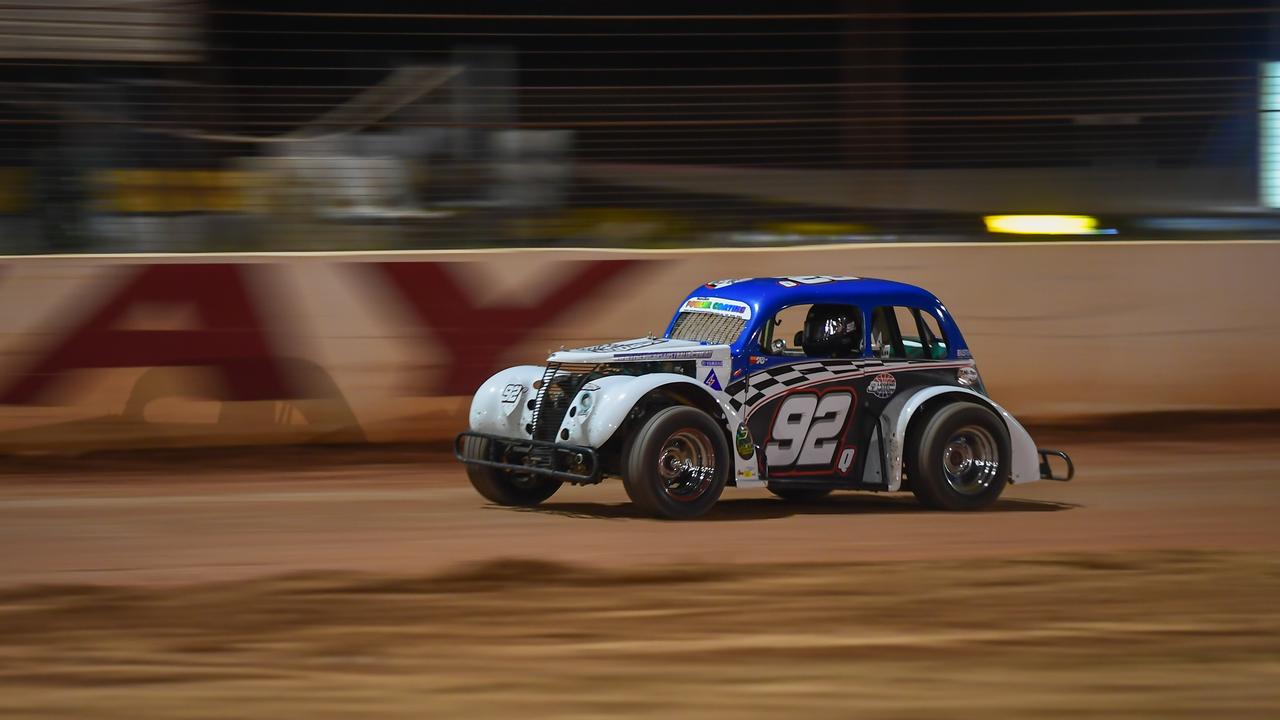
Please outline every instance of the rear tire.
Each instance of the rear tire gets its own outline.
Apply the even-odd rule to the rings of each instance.
[[[990,409],[971,402],[957,401],[942,405],[913,423],[907,439],[905,461],[911,491],[922,505],[934,509],[954,511],[972,511],[989,507],[998,499],[1007,482],[1011,467],[1010,442],[1006,426]]]
[[[535,475],[522,474],[487,466],[467,464],[466,471],[470,482],[480,495],[493,503],[506,506],[527,507],[536,506],[552,496],[562,485],[561,481]],[[464,437],[463,452],[467,458],[487,459],[489,455],[489,441],[483,438]]]
[[[730,446],[723,430],[710,415],[693,407],[677,406],[660,410],[645,420],[626,444],[623,478],[624,487],[632,502],[645,514],[668,519],[690,519],[702,515],[714,505],[725,487],[731,467]]]
[[[826,498],[833,491],[830,489],[786,487],[777,487],[770,485],[767,489],[775,495],[784,500],[791,502],[807,503],[816,502]]]

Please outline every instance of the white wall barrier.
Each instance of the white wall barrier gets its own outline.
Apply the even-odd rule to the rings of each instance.
[[[442,439],[462,428],[471,390],[492,371],[514,363],[539,361],[551,349],[661,331],[682,296],[707,280],[755,275],[844,274],[891,278],[919,284],[938,294],[956,317],[994,397],[1021,416],[1045,421],[1131,412],[1280,409],[1276,358],[1280,357],[1280,242],[1079,243],[939,245],[927,244],[677,252],[556,250],[295,255],[13,257],[0,262],[0,452],[156,446],[299,442],[408,441]]]

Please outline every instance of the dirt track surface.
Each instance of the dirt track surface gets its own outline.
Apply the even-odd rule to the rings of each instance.
[[[637,717],[882,717],[886,718],[1171,717],[1275,718],[1280,702],[1278,684],[1280,563],[1272,559],[1191,553],[1126,553],[1118,555],[840,566],[689,567],[673,570],[588,571],[549,564],[499,564],[436,577],[320,575],[186,588],[0,592],[0,714],[13,717],[132,718]]]
[[[618,481],[595,487],[566,487],[539,509],[521,510],[488,506],[470,487],[456,462],[405,450],[379,465],[368,452],[319,451],[280,462],[266,454],[266,464],[182,457],[148,462],[71,464],[59,472],[10,471],[0,477],[0,583],[160,583],[217,581],[300,571],[340,570],[383,573],[432,573],[463,563],[518,556],[609,568],[685,564],[870,561],[1024,555],[1043,552],[1178,548],[1280,551],[1280,442],[1270,426],[1245,426],[1240,437],[1228,430],[1200,442],[1165,436],[1126,434],[1101,442],[1074,433],[1047,439],[1072,451],[1080,473],[1074,483],[1039,482],[1009,489],[992,512],[955,514],[922,511],[909,495],[838,494],[825,503],[788,504],[761,490],[727,489],[719,505],[701,521],[674,524],[635,516]]]
[[[0,717],[246,717],[599,716],[1010,717],[1276,717],[1280,712],[1280,444],[1266,425],[1195,433],[1098,436],[1072,432],[1041,440],[1071,449],[1081,472],[1076,482],[1013,487],[992,513],[944,514],[919,511],[909,498],[846,494],[822,504],[790,505],[759,491],[733,491],[703,522],[671,523],[634,517],[619,487],[567,488],[537,511],[487,507],[455,467],[410,453],[384,458],[320,453],[273,463],[146,461],[0,469]]]

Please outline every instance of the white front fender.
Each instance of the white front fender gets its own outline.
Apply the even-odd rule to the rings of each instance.
[[[543,366],[523,365],[502,370],[485,381],[474,396],[470,407],[469,422],[472,431],[516,438],[528,438],[524,428],[531,419],[532,412],[527,408],[527,401],[533,397],[533,383],[541,378],[544,371]]]
[[[587,413],[578,412],[573,417],[567,415],[561,429],[569,429],[569,437],[564,441],[590,447],[599,448],[610,440],[639,400],[657,388],[669,385],[689,385],[713,398],[732,420],[736,415],[725,400],[718,398],[707,388],[692,378],[674,373],[652,373],[639,376],[614,375],[592,380],[589,386],[596,386],[596,390],[582,389],[573,403],[581,408],[583,395],[592,394],[591,408]]]
[[[566,416],[557,435],[563,442],[595,448],[600,448],[613,437],[641,398],[662,387],[677,385],[703,393],[717,404],[725,418],[725,429],[729,437],[730,453],[735,463],[735,479],[739,487],[764,485],[758,474],[755,452],[745,458],[737,451],[734,436],[743,419],[729,404],[727,394],[714,391],[695,379],[675,373],[653,373],[639,376],[609,376],[593,380],[580,391],[574,402],[577,412]],[[587,413],[582,412],[583,395],[592,395]]]
[[[896,491],[901,488],[905,447],[905,436],[913,416],[925,402],[943,395],[954,394],[987,406],[997,413],[1006,424],[1011,444],[1011,483],[1018,484],[1040,480],[1039,457],[1036,446],[1029,434],[1014,417],[1003,408],[985,396],[966,388],[951,386],[929,386],[896,398],[883,410],[882,417],[888,421],[889,452],[888,491]]]

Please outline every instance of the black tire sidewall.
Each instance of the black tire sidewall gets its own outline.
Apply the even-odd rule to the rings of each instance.
[[[710,415],[694,407],[677,406],[659,410],[644,421],[637,432],[626,443],[627,451],[624,461],[623,483],[629,497],[640,510],[648,514],[667,519],[690,519],[702,515],[714,505],[722,493],[732,468],[729,443],[722,428]],[[711,441],[715,455],[716,474],[705,494],[695,500],[683,502],[671,498],[664,491],[656,461],[663,443],[674,433],[683,428],[694,428],[705,434]]]
[[[495,504],[518,507],[530,507],[538,505],[555,494],[562,485],[561,481],[546,477],[535,477],[530,484],[517,484],[510,472],[494,467],[471,464],[466,464],[466,471],[471,484],[481,496]],[[463,452],[466,457],[475,458],[487,458],[489,453],[489,441],[483,438],[467,436],[463,440]]]
[[[913,424],[913,432],[909,433],[906,457],[910,488],[921,503],[930,508],[957,511],[979,510],[990,506],[998,499],[1007,483],[1011,468],[1011,449],[1008,431],[1002,420],[990,409],[969,401],[951,401],[933,408],[928,416]],[[955,431],[967,425],[978,425],[991,433],[998,446],[1000,464],[996,479],[983,492],[973,495],[965,495],[956,491],[947,481],[940,460],[945,445]]]

